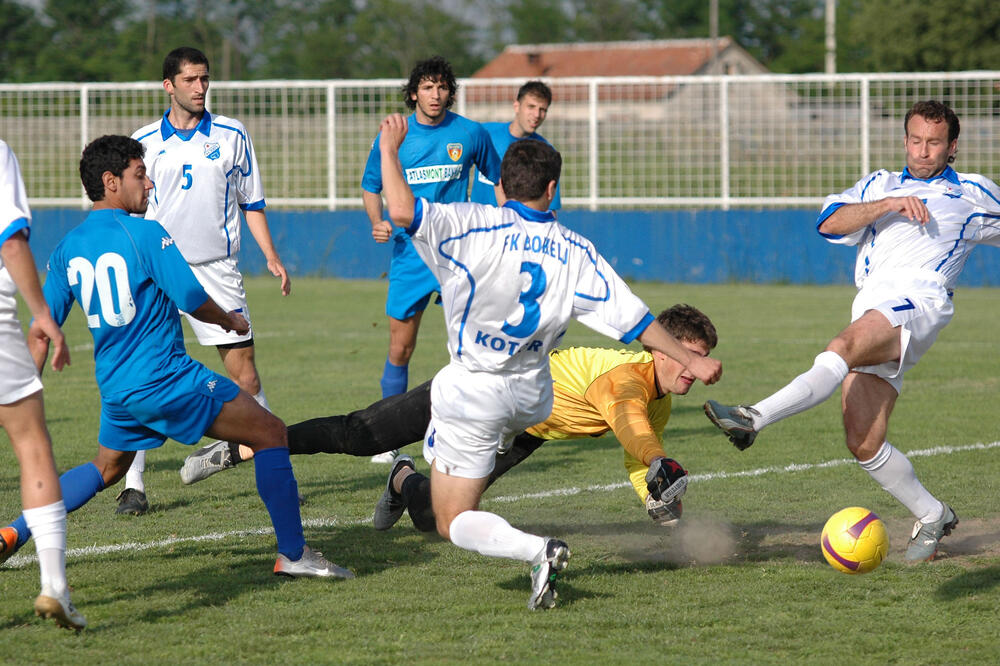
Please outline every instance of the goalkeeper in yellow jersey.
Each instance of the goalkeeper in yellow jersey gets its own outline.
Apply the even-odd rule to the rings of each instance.
[[[671,394],[686,395],[695,378],[681,365],[660,352],[576,347],[551,351],[550,366],[554,384],[553,411],[547,420],[516,436],[506,450],[499,452],[487,486],[523,460],[546,441],[600,436],[611,430],[621,443],[630,480],[653,520],[664,525],[674,525],[682,512],[680,497],[686,486],[686,471],[666,455],[660,436],[671,414]],[[367,457],[422,440],[430,419],[430,380],[404,394],[392,396],[353,413],[312,419],[287,428],[290,454],[341,453]],[[393,461],[385,491],[375,507],[374,524],[377,530],[389,529],[407,509],[415,526],[422,531],[435,531],[435,521],[431,507],[429,478],[416,471],[411,457],[402,454]],[[717,332],[707,316],[690,305],[676,305],[660,313],[657,320],[689,350],[705,356],[717,345]],[[192,484],[253,456],[251,450],[221,442],[204,447],[187,458],[181,472],[183,482]]]

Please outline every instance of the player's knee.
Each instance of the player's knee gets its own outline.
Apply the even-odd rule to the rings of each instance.
[[[241,389],[253,396],[257,395],[261,389],[261,384],[259,376],[254,366],[252,364],[247,367],[234,374],[233,380]]]
[[[123,454],[116,456],[103,456],[99,454],[92,462],[101,474],[105,488],[112,486],[123,478],[129,469],[134,458],[134,453],[128,454]]]
[[[415,341],[411,342],[405,341],[390,341],[389,352],[388,356],[391,363],[398,366],[407,365],[415,349],[416,345]]]

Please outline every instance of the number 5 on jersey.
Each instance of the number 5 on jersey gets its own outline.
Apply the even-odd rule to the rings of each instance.
[[[86,315],[88,328],[100,328],[102,319],[114,328],[126,325],[134,319],[136,310],[128,279],[128,271],[124,258],[116,253],[104,253],[97,259],[96,267],[83,257],[75,257],[69,261],[67,269],[68,282],[70,286],[80,285],[79,300]],[[100,314],[91,314],[91,303],[95,285],[97,290]]]

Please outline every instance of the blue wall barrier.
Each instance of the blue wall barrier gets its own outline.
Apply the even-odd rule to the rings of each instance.
[[[811,284],[852,284],[855,248],[832,245],[815,232],[816,210],[738,210],[600,211],[564,211],[559,220],[590,239],[617,271],[626,278],[667,282],[706,283],[737,282]],[[285,266],[292,274],[371,279],[380,278],[389,267],[389,247],[372,242],[367,216],[361,211],[273,211],[268,212],[269,225]],[[86,215],[80,209],[35,209],[31,245],[41,268],[59,239]],[[969,286],[1000,286],[1000,249],[979,247],[972,253],[959,283]],[[249,276],[266,272],[265,262],[249,232],[244,226],[240,269]]]

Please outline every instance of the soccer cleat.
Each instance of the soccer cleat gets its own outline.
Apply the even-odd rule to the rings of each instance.
[[[400,455],[395,459],[387,479],[386,488],[376,504],[373,517],[373,525],[375,529],[381,531],[390,529],[399,519],[406,508],[401,496],[392,489],[392,481],[401,468],[405,466],[415,471],[413,460],[409,455]]]
[[[145,493],[136,489],[126,488],[115,498],[119,504],[115,512],[116,514],[143,515],[148,511],[149,505]]]
[[[959,522],[958,517],[946,503],[940,520],[924,524],[918,520],[914,526],[905,556],[906,562],[919,562],[933,560],[937,552],[940,539],[950,534]]]
[[[0,529],[0,565],[11,557],[18,549],[18,531],[12,526],[6,526]]]
[[[185,458],[183,465],[179,472],[183,484],[189,485],[203,480],[218,472],[235,467],[229,443],[221,440],[217,440],[197,450]]]
[[[744,450],[752,445],[758,433],[754,428],[753,415],[760,415],[757,411],[751,407],[742,405],[731,406],[723,405],[710,399],[704,405],[704,410],[708,418],[729,437],[730,441],[740,450]]]
[[[57,595],[49,588],[43,587],[41,594],[34,600],[34,608],[36,615],[45,619],[53,619],[59,627],[80,631],[88,625],[84,616],[78,612],[70,599],[68,591],[61,597]]]
[[[371,456],[370,462],[377,464],[391,464],[399,454],[399,450],[398,449]]]
[[[279,554],[274,567],[274,574],[293,578],[306,577],[327,577],[341,579],[351,579],[356,576],[350,570],[340,567],[325,559],[320,552],[312,550],[309,546],[305,546],[301,558],[293,562],[283,554]]]
[[[532,592],[527,606],[531,610],[553,608],[558,595],[555,589],[555,583],[558,573],[566,567],[571,554],[568,545],[563,541],[552,538],[547,538],[545,547],[539,558],[532,562],[532,567],[530,573]]]

